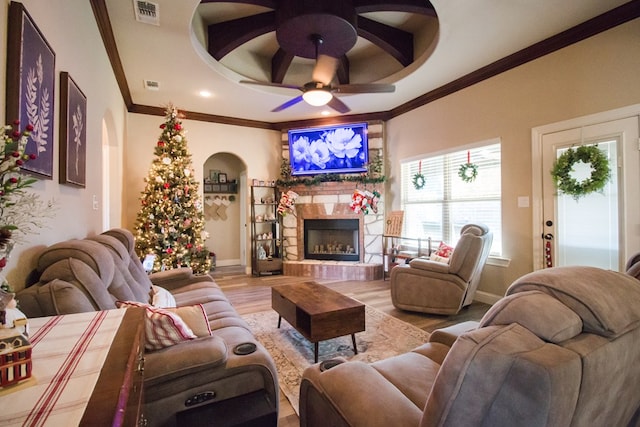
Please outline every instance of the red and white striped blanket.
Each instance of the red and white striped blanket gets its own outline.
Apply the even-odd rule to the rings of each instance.
[[[87,404],[94,388],[110,347],[126,310],[110,310],[104,311],[29,319],[30,339],[32,346],[32,378],[21,384],[0,390],[0,426],[75,426],[79,424]]]

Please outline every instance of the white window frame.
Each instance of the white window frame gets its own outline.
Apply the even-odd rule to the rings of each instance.
[[[455,235],[462,224],[450,224],[456,220],[452,218],[455,214],[448,215],[463,203],[487,202],[488,210],[479,210],[479,217],[484,216],[487,221],[467,215],[464,222],[478,221],[487,224],[494,235],[491,257],[502,257],[502,228],[501,153],[501,141],[499,137],[450,150],[418,156],[401,161],[401,208],[405,213],[402,235],[423,238],[431,237],[436,247],[440,240],[452,245],[457,242],[459,235]],[[470,161],[478,166],[478,176],[473,182],[465,183],[458,175],[460,164],[466,163],[467,153],[470,153]],[[442,211],[442,216],[424,221],[424,211],[411,211],[413,205],[422,208],[428,205],[437,205]],[[486,160],[484,172],[481,151],[486,148],[491,148],[498,157],[498,167],[488,171],[491,163],[495,164],[495,160]],[[420,190],[414,188],[413,178],[418,171],[426,177],[425,187]],[[435,223],[433,235],[427,236],[426,227],[429,222]],[[482,195],[483,188],[490,188],[489,193]],[[421,226],[416,225],[420,217]],[[468,214],[476,211],[464,211]],[[435,229],[440,229],[441,235]],[[459,196],[452,195],[457,192]]]

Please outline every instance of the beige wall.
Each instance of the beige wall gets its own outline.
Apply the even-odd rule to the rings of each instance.
[[[501,138],[503,145],[503,248],[511,263],[508,268],[488,266],[480,290],[500,296],[513,280],[532,269],[531,210],[517,207],[518,196],[531,196],[531,131],[533,127],[594,113],[640,103],[640,20],[635,20],[393,119],[387,123],[387,174],[390,178],[386,199],[387,210],[399,208],[399,182],[395,179],[402,159],[449,149],[496,137]],[[57,201],[58,211],[46,230],[15,249],[6,271],[9,280],[19,288],[26,274],[33,266],[35,253],[43,246],[62,240],[99,233],[107,226],[133,227],[145,176],[150,165],[163,117],[127,113],[103,45],[88,1],[48,0],[22,0],[25,6],[56,53],[56,70],[54,160],[53,180],[41,180],[34,187],[34,191],[46,198],[52,197]],[[280,132],[192,121],[184,120],[197,178],[201,181],[204,163],[212,154],[224,152],[234,154],[245,163],[248,179],[278,177],[280,162]],[[87,125],[87,186],[81,189],[58,184],[59,71],[68,71],[88,98]],[[6,30],[0,32],[0,112],[5,110]],[[0,22],[6,22],[9,0],[0,0]],[[103,143],[108,146],[109,171],[103,171]],[[103,196],[103,176],[108,176],[112,194]],[[109,203],[109,223],[103,222],[103,200]],[[249,205],[246,185],[239,194],[245,207]],[[94,195],[99,203],[98,210],[92,209]]]
[[[215,153],[227,153],[235,156],[244,162],[248,179],[269,177],[278,178],[280,163],[280,133],[275,131],[208,123],[184,119],[183,125],[187,132],[188,148],[191,153],[197,181],[203,182],[206,161]],[[159,127],[164,121],[164,117],[136,114],[127,114],[127,135],[125,147],[123,194],[123,227],[130,229],[134,228],[137,213],[140,207],[139,200],[140,193],[144,188],[144,179],[147,175],[154,154],[154,150],[160,131]],[[228,241],[236,242],[243,237],[247,243],[250,236],[241,236],[239,231],[232,231],[231,226],[221,231],[217,228],[211,233],[210,240],[204,243],[209,247],[216,248]],[[249,207],[249,189],[246,185],[239,189],[238,197],[235,205]],[[224,249],[220,255],[222,259],[233,256]],[[250,266],[250,258],[244,261]],[[201,185],[199,190],[201,195],[203,190]],[[251,257],[249,252],[245,257]]]
[[[110,166],[118,170],[120,162],[126,111],[97,27],[89,1],[50,0],[46,1],[22,0],[23,4],[55,52],[56,83],[54,101],[54,124],[53,179],[41,180],[32,189],[44,199],[55,198],[57,209],[55,216],[40,234],[28,236],[28,241],[16,247],[5,270],[9,281],[16,289],[20,289],[28,272],[34,267],[34,256],[42,246],[66,239],[85,236],[103,231],[102,212],[102,164],[103,120],[107,128],[108,138],[107,144],[117,153]],[[59,142],[58,138],[60,103],[59,74],[62,70],[68,72],[87,97],[87,167],[86,188],[78,188],[59,184]],[[6,51],[7,39],[6,28],[9,0],[0,0],[0,20],[2,24],[0,34],[0,116],[4,123],[6,87]],[[98,210],[93,209],[93,197],[98,201]]]
[[[636,20],[507,72],[391,120],[387,124],[387,141],[391,181],[386,200],[389,211],[400,207],[400,184],[397,176],[403,159],[450,149],[497,137],[502,139],[503,255],[511,260],[509,267],[487,266],[480,287],[481,291],[501,296],[512,281],[533,269],[531,208],[518,208],[517,198],[521,196],[531,197],[532,183],[531,131],[533,127],[640,103],[640,20]]]
[[[211,237],[206,246],[216,254],[217,266],[242,265],[244,258],[243,248],[239,237],[249,230],[245,227],[244,218],[241,214],[241,209],[245,207],[241,202],[244,192],[240,190],[240,194],[233,194],[235,200],[220,206],[213,202],[215,197],[224,198],[228,201],[232,194],[205,194],[205,214],[210,211],[212,215],[205,215],[205,229]],[[227,179],[239,182],[241,175],[246,174],[246,168],[243,162],[233,154],[225,153],[216,153],[207,159],[203,167],[203,173],[206,177],[210,170],[218,170],[227,174]],[[223,215],[217,214],[222,209]]]

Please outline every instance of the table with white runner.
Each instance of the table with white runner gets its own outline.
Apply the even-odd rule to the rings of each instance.
[[[108,310],[103,311],[29,319],[30,339],[32,347],[32,378],[16,386],[0,389],[0,426],[74,426],[79,425],[96,383],[110,347],[126,310]]]

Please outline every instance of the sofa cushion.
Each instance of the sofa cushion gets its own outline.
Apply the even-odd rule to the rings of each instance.
[[[96,311],[94,305],[90,300],[85,293],[81,291],[78,287],[66,281],[58,279],[53,280],[41,285],[34,285],[19,291],[17,297],[21,308],[28,318],[87,312]]]
[[[83,261],[75,258],[66,258],[52,264],[45,270],[40,278],[41,282],[46,283],[56,279],[60,279],[74,285],[85,294],[87,299],[93,304],[93,310],[103,310],[116,308],[115,303],[116,299],[134,299],[128,288],[108,290],[103,278],[93,269]],[[105,274],[109,277],[113,277],[113,268]]]
[[[116,238],[112,236],[101,234],[85,239],[97,242],[107,249],[113,260],[115,271],[113,282],[118,287],[123,285],[129,287],[136,301],[143,302],[147,302],[150,290],[150,284],[148,279],[144,281],[139,281],[130,273],[130,264],[132,264],[132,259],[126,247]],[[108,285],[113,287],[113,284]]]
[[[539,291],[529,291],[510,295],[501,299],[489,309],[480,322],[479,327],[491,325],[507,325],[513,323],[518,323],[546,341],[557,343],[567,340],[581,333],[583,325],[581,318],[573,311],[556,299],[549,295]]]
[[[176,314],[184,321],[197,337],[211,336],[212,334],[211,328],[207,318],[204,308],[200,303],[195,305],[170,308],[166,308],[167,311],[170,311]]]
[[[118,301],[117,304],[119,308],[134,307],[144,307],[146,312],[145,331],[145,348],[150,351],[157,350],[177,344],[181,342],[191,340],[196,338],[195,334],[178,314],[168,310],[133,301]]]
[[[515,281],[507,290],[507,295],[533,290],[538,290],[553,296],[580,316],[583,322],[585,331],[609,337],[617,337],[640,324],[640,304],[629,304],[629,301],[640,301],[640,281],[626,274],[587,266],[567,266],[565,267],[555,267],[536,271],[523,276]]]
[[[165,308],[172,308],[177,306],[175,297],[167,290],[161,287],[156,285],[151,285],[151,303],[154,307]]]
[[[582,364],[579,355],[554,344],[546,343],[518,323],[506,326],[490,326],[473,330],[459,337],[454,344],[442,365],[427,401],[420,426],[451,426],[474,425],[499,426],[570,426],[580,389]]]

